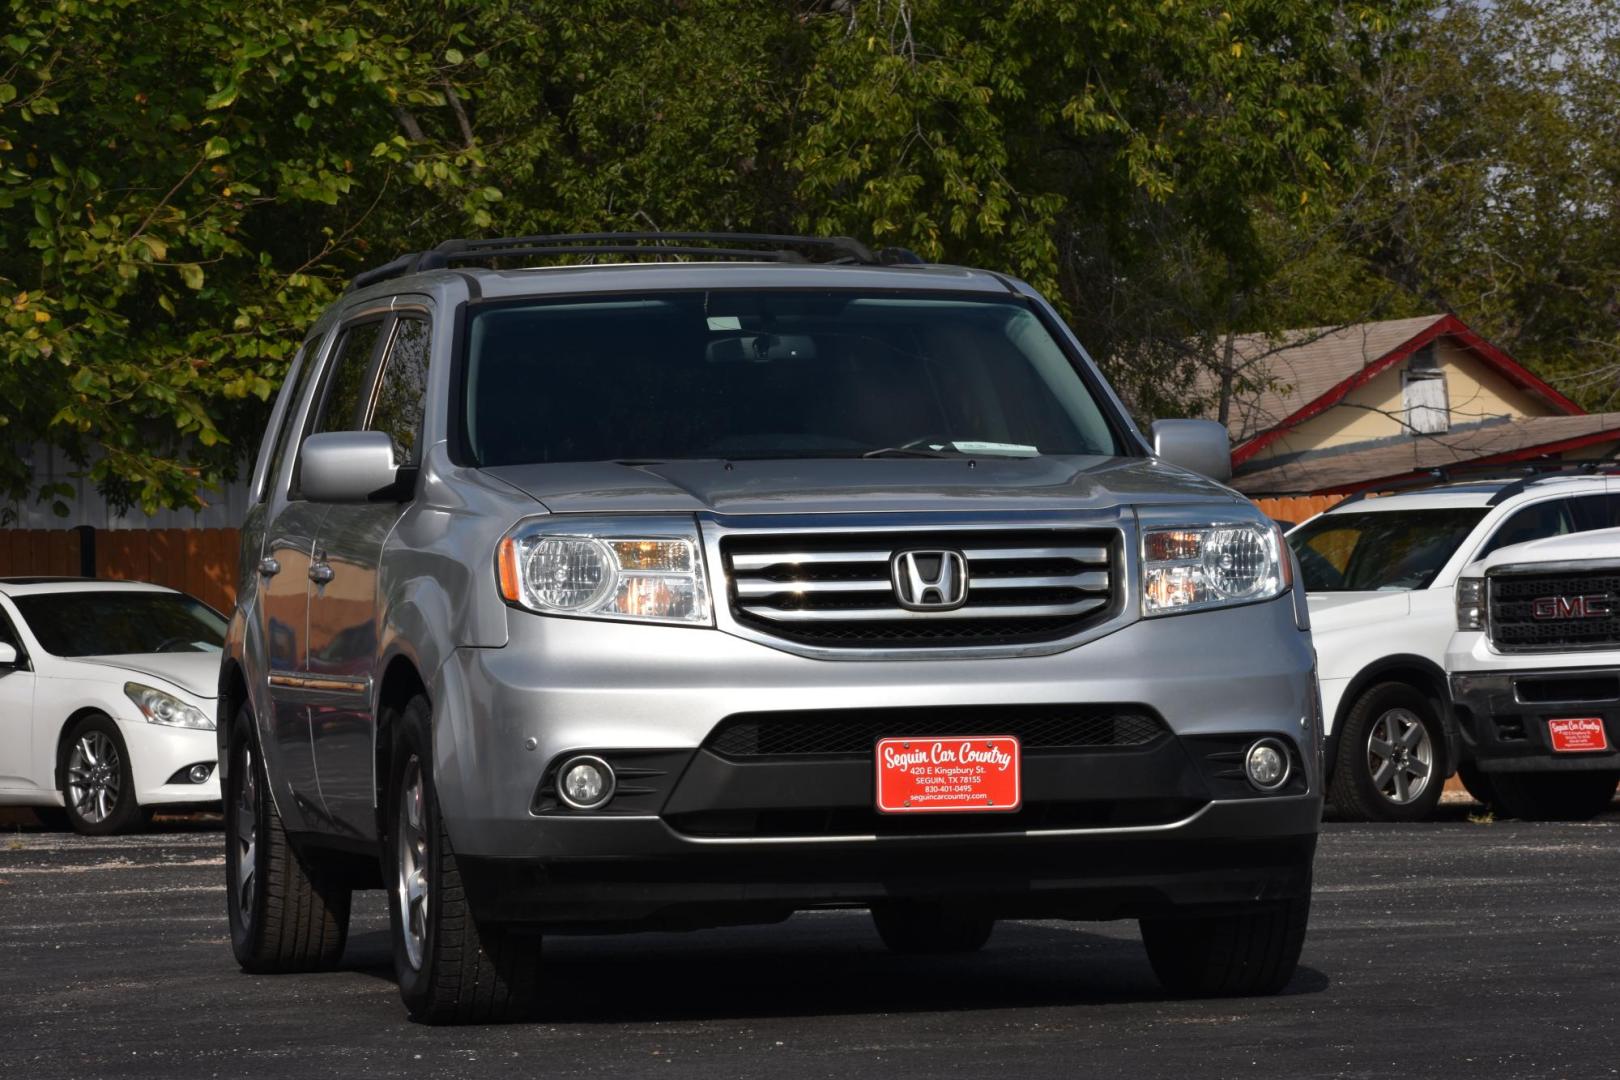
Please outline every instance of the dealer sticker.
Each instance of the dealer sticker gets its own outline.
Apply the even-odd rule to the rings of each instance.
[[[1585,717],[1581,718],[1557,718],[1547,720],[1550,739],[1553,750],[1560,753],[1570,753],[1604,751],[1609,749],[1604,722],[1601,718]]]
[[[1007,736],[882,738],[876,745],[876,807],[882,813],[950,812],[1012,812],[1021,807],[1020,746],[1017,737]]]

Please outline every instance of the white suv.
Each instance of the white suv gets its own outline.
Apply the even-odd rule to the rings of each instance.
[[[1620,783],[1620,758],[1611,730],[1620,736],[1620,529],[1609,529],[1504,547],[1466,568],[1456,588],[1457,627],[1446,657],[1456,709],[1457,728],[1465,747],[1464,778],[1472,791],[1513,817],[1582,821],[1608,808]]]
[[[1445,662],[1447,647],[1456,628],[1455,586],[1465,567],[1505,546],[1620,525],[1620,482],[1606,475],[1534,474],[1517,478],[1473,479],[1367,499],[1353,498],[1294,528],[1287,537],[1300,562],[1312,620],[1328,734],[1329,801],[1341,815],[1361,820],[1424,820],[1438,802],[1445,778],[1456,772],[1468,752],[1454,720]],[[1465,769],[1464,782],[1474,782],[1477,774]]]

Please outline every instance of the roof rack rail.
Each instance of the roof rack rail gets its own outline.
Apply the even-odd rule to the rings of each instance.
[[[888,247],[876,252],[855,239],[844,236],[823,237],[760,233],[693,232],[605,232],[477,239],[449,239],[426,251],[407,254],[356,275],[348,287],[349,291],[416,272],[447,268],[452,264],[520,255],[537,256],[654,255],[725,259],[741,259],[799,263],[808,262],[803,249],[832,251],[834,257],[826,261],[836,265],[881,266],[918,265],[924,260],[906,248]]]

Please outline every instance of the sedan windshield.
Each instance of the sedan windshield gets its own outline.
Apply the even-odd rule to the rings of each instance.
[[[466,433],[474,459],[485,466],[548,462],[831,457],[1114,455],[1119,444],[1087,382],[1033,310],[1018,301],[844,291],[710,291],[482,307],[470,319],[465,373]]]
[[[1402,591],[1426,588],[1486,513],[1486,507],[1402,511],[1369,511],[1324,514],[1288,534],[1288,540],[1299,560],[1306,592]]]
[[[99,656],[172,652],[220,652],[227,623],[223,617],[203,603],[180,593],[109,591],[64,592],[24,595],[13,599],[27,625],[47,653],[63,657]]]

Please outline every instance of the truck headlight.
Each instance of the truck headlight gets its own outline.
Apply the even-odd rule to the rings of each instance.
[[[125,693],[136,705],[146,720],[151,723],[174,727],[214,730],[216,725],[205,712],[164,691],[134,682],[127,682],[124,686]]]
[[[1143,615],[1156,616],[1253,602],[1278,597],[1292,585],[1292,562],[1284,556],[1280,528],[1256,523],[1148,528],[1143,535]]]
[[[1458,631],[1483,631],[1485,623],[1484,580],[1480,578],[1469,578],[1465,577],[1458,580],[1455,592],[1457,627]]]
[[[500,592],[506,602],[541,614],[707,626],[713,621],[701,550],[694,523],[687,519],[641,518],[578,520],[558,517],[538,520],[521,525],[501,541],[497,554],[497,575]]]

